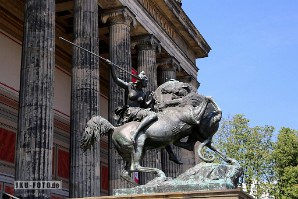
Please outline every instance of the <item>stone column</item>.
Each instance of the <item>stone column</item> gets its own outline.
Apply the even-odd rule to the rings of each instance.
[[[72,81],[71,114],[71,143],[70,147],[71,151],[70,174],[70,198],[88,197],[100,195],[100,148],[99,143],[94,145],[91,149],[84,153],[80,148],[80,141],[87,121],[94,115],[99,115],[99,95],[100,91],[99,84],[100,77],[99,70],[99,62],[98,58],[78,48],[73,47],[73,58]],[[74,0],[74,43],[91,51],[97,54],[99,50],[98,41],[98,9],[97,0]]]
[[[49,0],[39,1],[33,0],[25,0],[24,31],[20,83],[19,107],[18,124],[16,155],[16,167],[15,181],[44,181],[52,179],[52,158],[53,136],[53,114],[54,80],[55,56],[55,0]],[[51,194],[50,190],[16,190],[15,195],[21,198],[50,198]]]
[[[134,15],[126,8],[117,8],[119,9],[107,10],[103,12],[102,19],[103,23],[109,23],[109,59],[114,63],[121,67],[127,71],[131,71],[131,47],[130,28],[134,21]],[[121,165],[125,164],[124,163],[121,158],[116,151],[111,141],[111,138],[109,136],[109,188],[110,194],[114,188],[123,188],[128,186],[126,182],[120,180]],[[109,120],[113,125],[117,124],[113,117],[115,109],[119,106],[124,105],[125,101],[125,93],[124,89],[115,84],[111,76],[110,75],[109,96]],[[131,77],[128,73],[121,71],[123,70],[116,69],[116,73],[119,78],[127,82],[131,81]]]
[[[148,86],[143,90],[150,92],[156,90],[157,86],[157,75],[156,56],[156,52],[160,52],[160,45],[158,40],[151,34],[146,34],[148,35],[144,35],[138,36],[133,38],[132,46],[137,49],[138,61],[138,74],[143,70],[148,78]],[[147,151],[143,161],[142,166],[161,168],[161,155],[160,150],[153,150],[151,151]],[[150,173],[140,173],[140,181],[142,185],[153,179],[157,175]]]
[[[157,72],[156,59],[156,55],[157,49],[160,53],[160,45],[158,40],[152,35],[143,35],[141,36],[135,37],[133,43],[133,47],[137,48],[138,56],[138,72],[144,71],[146,74],[148,78],[148,85],[146,89],[148,91],[154,91],[157,87]]]
[[[159,85],[163,84],[171,79],[176,79],[176,71],[181,68],[180,67],[179,62],[173,57],[169,57],[171,58],[165,58],[159,59],[157,60],[157,64],[159,69],[158,80]],[[166,150],[161,150],[161,156],[162,168],[166,175],[170,177],[177,177],[177,175],[181,173],[182,169],[181,165],[179,165],[169,160],[169,156]],[[171,145],[173,151],[177,158],[180,160],[182,159],[181,153],[181,149],[173,145]]]
[[[169,57],[171,58],[165,58],[159,59],[157,60],[157,64],[159,69],[158,80],[158,84],[160,85],[171,79],[176,79],[176,71],[180,69],[180,67],[179,62],[173,57]]]

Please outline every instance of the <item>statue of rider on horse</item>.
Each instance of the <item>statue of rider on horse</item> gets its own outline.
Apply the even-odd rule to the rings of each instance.
[[[112,76],[116,83],[127,91],[128,95],[128,101],[138,105],[122,107],[116,110],[116,115],[120,122],[120,126],[114,126],[101,116],[95,116],[88,121],[83,136],[81,145],[83,150],[86,150],[104,135],[111,134],[113,144],[120,155],[126,161],[125,170],[121,173],[122,177],[131,183],[134,184],[130,177],[131,172],[152,172],[157,174],[161,178],[165,178],[164,172],[157,168],[143,167],[140,164],[147,150],[159,148],[166,148],[170,155],[170,159],[178,164],[180,163],[172,151],[170,145],[172,144],[190,150],[194,150],[194,145],[197,141],[201,142],[199,149],[199,157],[207,162],[212,162],[214,158],[208,159],[204,157],[201,152],[203,147],[206,146],[221,156],[225,161],[229,162],[230,160],[218,151],[212,144],[212,137],[218,129],[222,114],[220,109],[211,97],[206,97],[198,94],[195,89],[189,84],[181,82],[175,80],[171,80],[159,86],[153,94],[153,98],[149,101],[144,101],[147,97],[142,89],[146,86],[147,80],[145,75],[142,71],[139,76],[139,80],[135,83],[130,82],[128,83],[116,77],[114,70],[112,66]],[[180,139],[188,137],[188,142],[181,142]],[[148,108],[150,104],[154,105],[152,109]]]
[[[119,108],[114,112],[118,120],[118,125],[114,126],[104,118],[100,116],[93,116],[87,123],[81,141],[81,148],[85,151],[91,147],[95,142],[99,142],[101,136],[111,134],[112,141],[117,151],[126,163],[124,170],[121,174],[123,178],[132,184],[135,184],[130,177],[131,172],[152,172],[158,175],[159,179],[166,177],[162,170],[155,168],[141,166],[140,164],[147,150],[161,148],[165,148],[169,154],[169,159],[180,165],[181,163],[174,154],[171,148],[171,144],[192,151],[194,150],[194,146],[197,141],[201,142],[198,148],[198,154],[201,159],[206,162],[214,162],[214,156],[209,159],[204,157],[201,152],[204,146],[212,150],[228,163],[233,162],[233,159],[226,157],[215,148],[212,144],[212,138],[218,129],[220,120],[222,116],[222,112],[212,98],[197,94],[196,89],[189,84],[173,80],[166,82],[158,87],[153,93],[151,100],[146,101],[148,96],[142,89],[147,86],[148,79],[142,71],[137,78],[137,82],[126,82],[118,78],[116,75],[114,66],[125,72],[130,73],[108,60],[61,37],[59,38],[101,59],[111,66],[111,71],[112,77],[116,84],[125,89],[126,97],[125,102],[125,106]],[[188,137],[187,142],[181,142],[180,139]]]

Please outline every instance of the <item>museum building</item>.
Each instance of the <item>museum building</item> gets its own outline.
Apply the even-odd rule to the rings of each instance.
[[[114,110],[119,106],[124,105],[124,90],[115,84],[110,76],[109,65],[101,59],[60,39],[62,37],[120,66],[123,70],[116,69],[118,77],[127,82],[135,80],[130,73],[137,74],[141,71],[145,72],[148,78],[147,91],[153,91],[161,84],[171,79],[189,83],[198,89],[199,83],[197,79],[198,69],[195,59],[207,57],[211,49],[184,11],[181,1],[173,0],[24,0],[0,0],[0,171],[0,190],[21,197],[37,197],[58,199],[70,197],[74,198],[104,195],[109,195],[114,188],[120,188],[130,186],[120,179],[120,171],[124,164],[110,142],[109,136],[103,136],[98,144],[84,154],[80,148],[80,140],[87,121],[94,115],[101,115],[115,125]],[[174,177],[195,164],[196,160],[194,153],[173,146],[174,153],[184,165],[174,164],[163,149],[147,152],[142,165],[161,168],[169,176]],[[52,190],[14,190],[14,181],[32,181],[34,180],[55,180],[62,181],[62,189]],[[132,177],[136,182],[143,184],[152,179],[152,175],[135,173]]]

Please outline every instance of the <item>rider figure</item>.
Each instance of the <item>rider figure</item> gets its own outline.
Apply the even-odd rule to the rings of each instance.
[[[116,84],[125,89],[126,96],[125,97],[125,104],[124,108],[119,108],[125,112],[120,119],[121,119],[125,122],[133,121],[138,121],[140,122],[138,126],[131,134],[131,140],[135,143],[138,135],[145,127],[150,125],[157,120],[157,114],[149,109],[154,100],[152,99],[146,102],[147,96],[146,92],[142,89],[147,87],[148,79],[143,70],[138,76],[138,80],[134,83],[135,82],[126,82],[122,80],[117,77],[115,71],[114,66],[110,63],[112,77]],[[182,164],[177,158],[173,152],[171,146],[167,145],[166,149],[169,154],[169,158],[173,161],[178,164]],[[124,119],[123,117],[124,114]]]
[[[146,92],[144,92],[143,88],[147,87],[147,84],[148,80],[143,70],[138,76],[138,79],[135,83],[131,82],[126,82],[118,78],[115,73],[114,67],[112,65],[111,69],[112,77],[116,84],[125,89],[126,95],[127,95],[125,101],[128,106],[128,110],[131,107],[140,107],[138,108],[133,108],[129,110],[129,114],[132,114],[138,118],[136,119],[140,121],[139,127],[138,125],[137,129],[131,134],[131,139],[134,143],[136,141],[135,139],[139,132],[145,127],[149,125],[157,120],[157,116],[155,112],[148,110],[150,109],[145,110],[152,104],[153,100],[146,101],[147,96]]]

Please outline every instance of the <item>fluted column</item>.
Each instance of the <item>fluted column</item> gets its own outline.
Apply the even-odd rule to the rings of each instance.
[[[126,71],[131,71],[131,43],[130,32],[131,26],[134,21],[134,15],[126,8],[117,8],[119,9],[108,10],[104,11],[102,17],[102,21],[109,24],[109,58],[112,62],[116,64]],[[121,163],[124,164],[121,158],[116,151],[111,141],[111,138],[109,136],[109,188],[110,194],[113,189],[118,188],[126,187],[128,186],[126,182],[120,180]],[[109,98],[109,121],[115,125],[116,123],[113,117],[115,109],[119,106],[124,105],[125,101],[125,93],[124,89],[115,84],[111,76],[110,75]],[[119,78],[127,82],[131,82],[131,76],[127,73],[123,71],[116,68],[116,73]]]
[[[99,65],[98,58],[74,46],[73,51],[72,87],[71,110],[71,143],[70,184],[70,198],[88,197],[100,195],[100,146],[97,144],[85,153],[80,149],[80,140],[86,124],[91,117],[95,115],[99,115],[99,96],[100,90],[99,85]],[[87,49],[97,54],[99,50],[98,41],[98,9],[97,0],[74,0],[74,43]]]
[[[157,87],[157,74],[156,57],[156,53],[158,49],[160,52],[160,45],[158,40],[152,35],[143,35],[134,38],[133,45],[137,49],[138,55],[138,72],[144,71],[146,74],[148,78],[148,84],[146,90],[149,91],[154,91]]]
[[[145,91],[155,91],[157,87],[157,74],[156,57],[156,53],[160,51],[160,45],[158,40],[151,34],[146,34],[148,35],[144,35],[138,36],[133,38],[132,46],[137,49],[138,61],[138,72],[144,71],[148,79],[147,88],[144,88]],[[152,151],[147,151],[143,161],[141,162],[142,166],[150,167],[161,168],[161,155],[160,150],[150,150]],[[155,174],[149,173],[140,173],[140,180],[141,184],[144,184],[151,180],[155,177]]]
[[[27,181],[52,180],[52,157],[53,135],[53,108],[54,87],[55,49],[55,0],[49,0],[40,1],[32,0],[27,0],[25,3],[24,28],[21,71],[20,82],[19,110],[17,139],[16,156],[16,171],[15,180]],[[51,191],[45,190],[16,190],[16,196],[23,198],[50,198]]]
[[[174,57],[169,57],[171,58],[165,58],[159,59],[157,60],[157,64],[159,68],[158,81],[159,85],[164,83],[172,79],[176,79],[176,71],[180,68],[179,63]],[[181,173],[182,169],[181,165],[179,165],[169,160],[169,156],[166,150],[161,150],[161,155],[162,169],[168,177],[176,177]],[[180,161],[181,159],[181,149],[173,145],[171,145],[173,151],[176,156]]]
[[[170,80],[171,79],[176,79],[176,71],[181,68],[180,67],[179,62],[173,57],[169,57],[171,58],[166,58],[158,59],[157,62],[158,68],[159,66],[158,83],[159,85],[165,83],[165,82]]]

